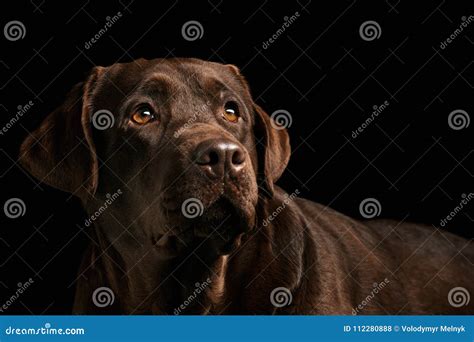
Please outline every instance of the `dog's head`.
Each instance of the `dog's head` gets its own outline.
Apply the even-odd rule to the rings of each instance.
[[[286,166],[290,155],[288,133],[276,124],[252,99],[245,80],[236,67],[193,59],[169,59],[143,60],[94,68],[86,80],[73,88],[62,105],[45,118],[41,126],[26,138],[20,149],[20,163],[34,176],[45,183],[78,196],[88,210],[93,212],[119,189],[123,194],[107,207],[118,222],[106,225],[112,235],[119,236],[120,231],[132,229],[131,234],[157,240],[159,244],[185,244],[191,241],[208,239],[215,240],[220,253],[226,253],[236,242],[241,234],[254,226],[258,199],[273,196],[273,183],[280,177]]]

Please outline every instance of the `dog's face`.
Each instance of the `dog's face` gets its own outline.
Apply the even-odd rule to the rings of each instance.
[[[156,241],[159,246],[176,250],[195,241],[209,240],[218,254],[228,253],[238,242],[241,235],[255,225],[257,203],[260,197],[272,196],[274,183],[282,173],[288,161],[290,152],[287,132],[275,124],[253,101],[245,81],[236,67],[192,59],[169,59],[165,60],[140,60],[130,63],[95,68],[86,81],[74,88],[63,105],[47,117],[41,126],[23,143],[20,153],[22,163],[34,176],[51,185],[78,195],[88,209],[92,211],[119,188],[123,194],[109,208],[120,223],[102,225],[112,237],[120,235],[120,226],[133,229],[132,234]]]

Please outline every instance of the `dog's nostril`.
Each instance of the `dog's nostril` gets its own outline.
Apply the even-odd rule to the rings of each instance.
[[[234,150],[232,154],[231,161],[232,164],[234,165],[238,165],[243,164],[245,160],[245,156],[242,150],[238,148],[239,149]]]
[[[219,153],[213,150],[209,150],[199,153],[199,154],[196,160],[196,163],[200,165],[207,165],[211,166],[216,165],[218,164],[220,159],[219,154]]]
[[[217,165],[219,162],[219,154],[215,151],[210,151],[208,155],[208,160],[207,164],[210,165]]]

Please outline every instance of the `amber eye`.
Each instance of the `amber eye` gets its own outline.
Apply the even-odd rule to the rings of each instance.
[[[131,119],[134,123],[141,125],[147,124],[155,119],[154,111],[147,106],[144,106],[135,111],[132,116]]]
[[[223,117],[227,120],[231,122],[236,123],[239,119],[240,117],[237,103],[230,101],[225,104],[224,108]]]

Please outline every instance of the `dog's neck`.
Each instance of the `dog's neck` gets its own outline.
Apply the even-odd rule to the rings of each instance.
[[[228,266],[228,256],[209,254],[209,247],[206,241],[197,241],[177,255],[170,257],[162,250],[163,246],[156,246],[160,243],[146,238],[132,237],[125,231],[119,233],[115,232],[111,234],[101,224],[99,219],[93,227],[95,239],[98,246],[95,260],[90,260],[96,264],[101,263],[105,270],[102,281],[107,284],[97,284],[97,286],[107,286],[112,288],[120,305],[128,312],[137,314],[141,313],[166,314],[207,314],[211,309],[222,306],[225,301],[225,279]],[[139,231],[134,227],[130,227],[129,231]]]
[[[93,247],[96,251],[94,257],[87,262],[96,264],[95,268],[101,272],[100,282],[88,285],[91,291],[100,286],[109,286],[116,294],[117,303],[119,311],[134,314],[211,314],[250,312],[271,314],[275,308],[269,301],[269,295],[275,287],[284,286],[290,289],[298,288],[302,279],[303,266],[301,257],[305,248],[300,248],[303,234],[296,231],[290,234],[292,244],[282,240],[277,233],[282,230],[289,230],[285,223],[295,217],[290,205],[267,225],[261,225],[243,237],[240,247],[227,256],[208,253],[212,250],[207,241],[196,241],[177,256],[167,257],[159,247],[160,243],[145,236],[136,236],[144,230],[132,225],[126,229],[118,223],[115,231],[110,225],[110,220],[96,221],[94,229],[97,242]],[[268,210],[261,211],[265,218],[281,204],[282,198],[267,204]],[[274,262],[275,258],[279,258],[279,262]]]

